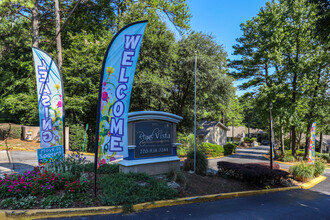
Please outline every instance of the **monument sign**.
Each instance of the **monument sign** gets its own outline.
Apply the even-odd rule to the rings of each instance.
[[[182,117],[169,113],[156,111],[142,111],[140,112],[133,112],[128,114],[128,157],[125,157],[119,164],[120,171],[125,173],[132,172],[143,172],[154,175],[165,173],[172,169],[180,170],[180,158],[177,157],[176,147],[179,145],[176,141],[176,135],[177,125],[182,119]]]

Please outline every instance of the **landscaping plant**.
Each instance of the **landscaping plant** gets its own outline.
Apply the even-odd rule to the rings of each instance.
[[[283,158],[283,161],[286,162],[294,162],[295,161],[295,157],[291,155],[285,154]]]
[[[130,206],[134,204],[153,201],[168,199],[172,199],[178,197],[178,193],[176,190],[169,188],[164,180],[161,180],[143,173],[130,173],[126,174],[122,173],[117,173],[115,174],[105,175],[98,181],[102,190],[102,194],[98,196],[99,199],[102,205],[123,205]]]
[[[230,155],[234,152],[236,151],[236,145],[231,143],[227,143],[223,148],[224,148],[224,154],[226,155]]]
[[[290,167],[290,171],[296,180],[298,180],[304,182],[314,177],[314,169],[313,165],[311,165],[305,162],[299,162],[298,164]]]
[[[325,170],[325,166],[324,162],[323,162],[320,160],[315,160],[314,167],[314,175],[315,177],[319,176],[323,174]]]
[[[219,161],[217,164],[218,166],[218,172],[221,176],[242,180],[247,181],[247,182],[261,186],[280,184],[281,179],[286,177],[289,173],[285,171],[279,170],[279,165],[274,165],[274,169],[270,169],[268,164],[239,164]]]
[[[198,174],[205,175],[207,170],[208,165],[208,161],[206,156],[204,152],[198,149],[196,149],[196,174]],[[187,158],[184,162],[184,166],[183,166],[185,171],[194,170],[194,151],[192,150],[188,152]]]

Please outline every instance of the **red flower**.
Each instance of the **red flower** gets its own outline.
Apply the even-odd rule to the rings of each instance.
[[[103,101],[107,101],[109,98],[109,97],[107,92],[103,92],[102,95],[102,99]]]

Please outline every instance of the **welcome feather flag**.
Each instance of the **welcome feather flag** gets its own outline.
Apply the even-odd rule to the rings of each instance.
[[[128,155],[127,143],[127,131],[128,113],[132,87],[139,53],[147,21],[140,21],[128,25],[120,30],[113,38],[106,52],[103,62],[102,70],[101,74],[98,104],[96,132],[96,157],[97,167],[110,161],[125,157]]]

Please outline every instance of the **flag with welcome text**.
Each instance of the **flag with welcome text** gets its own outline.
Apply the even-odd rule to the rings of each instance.
[[[40,132],[40,138],[41,148],[60,146],[65,148],[65,134],[64,130],[65,126],[64,117],[64,109],[63,84],[62,77],[59,70],[57,65],[50,55],[44,51],[33,47],[32,49],[33,53],[34,63],[36,73],[36,77],[38,97],[39,116]]]
[[[316,130],[316,122],[313,122],[311,129],[311,134],[309,146],[309,152],[308,163],[313,164],[314,164],[315,158],[315,146]]]
[[[96,153],[97,167],[110,161],[126,157],[128,153],[127,144],[127,135],[128,113],[132,87],[139,53],[143,36],[148,21],[140,21],[128,25],[120,30],[113,38],[106,52],[103,63],[100,81],[100,86],[98,102],[96,133]]]

